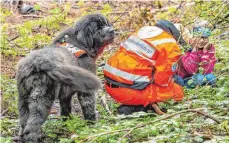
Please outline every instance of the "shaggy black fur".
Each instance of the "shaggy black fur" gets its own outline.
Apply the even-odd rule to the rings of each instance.
[[[52,46],[51,46],[38,50],[32,52],[19,62],[17,70],[17,83],[19,94],[19,105],[18,105],[20,120],[20,132],[19,134],[22,141],[27,141],[35,143],[41,142],[42,136],[42,125],[48,117],[49,111],[53,103],[56,98],[60,99],[61,115],[68,116],[71,112],[71,99],[73,94],[78,93],[78,97],[83,113],[85,119],[90,120],[96,120],[95,105],[95,96],[94,92],[101,87],[101,82],[96,76],[96,66],[95,62],[98,55],[102,52],[104,47],[112,42],[114,38],[114,30],[103,15],[99,14],[92,14],[83,18],[72,27],[65,30],[58,35],[54,40]],[[76,59],[72,53],[65,48],[56,46],[56,45],[63,37],[69,43],[87,52],[87,55]]]

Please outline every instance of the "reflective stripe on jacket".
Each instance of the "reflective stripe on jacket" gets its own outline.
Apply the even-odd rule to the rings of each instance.
[[[138,84],[144,84],[145,86],[144,88],[148,85],[144,83],[152,83],[153,82],[161,86],[167,86],[173,74],[175,73],[177,65],[176,63],[178,60],[181,54],[179,47],[176,43],[175,39],[169,34],[165,32],[161,29],[157,27],[153,26],[147,26],[142,28],[137,32],[133,33],[125,42],[121,44],[120,48],[108,61],[105,66],[104,71],[104,75],[109,78],[115,81],[122,83],[131,85]]]

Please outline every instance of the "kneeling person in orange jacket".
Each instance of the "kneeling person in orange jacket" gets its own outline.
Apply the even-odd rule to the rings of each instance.
[[[155,110],[158,114],[164,114],[158,107],[155,103],[164,101],[169,99],[173,99],[177,101],[182,100],[184,96],[182,87],[175,83],[172,79],[173,75],[177,69],[177,62],[181,55],[180,47],[177,43],[181,45],[185,45],[186,44],[181,35],[174,25],[170,22],[165,20],[159,20],[155,26],[147,26],[143,27],[138,31],[129,36],[129,38],[125,42],[120,45],[120,49],[109,59],[104,68],[104,74],[106,82],[105,87],[108,94],[118,102],[123,104],[118,108],[118,112],[122,114],[130,114],[133,112],[141,111],[145,111],[151,108]]]

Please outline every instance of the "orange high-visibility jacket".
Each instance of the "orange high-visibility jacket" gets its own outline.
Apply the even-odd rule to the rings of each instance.
[[[173,75],[177,68],[177,62],[181,54],[180,49],[173,36],[165,32],[161,29],[157,27],[153,26],[147,26],[143,27],[138,31],[129,36],[129,37],[125,42],[121,44],[120,49],[109,59],[104,68],[104,72],[105,78],[109,79],[109,83],[113,81],[116,83],[120,83],[124,85],[130,85],[130,88],[137,89],[144,89],[148,84],[152,83],[156,84],[160,86],[166,87],[171,80]]]

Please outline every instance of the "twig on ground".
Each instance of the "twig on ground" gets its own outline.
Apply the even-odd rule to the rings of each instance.
[[[193,24],[198,18],[199,20],[199,18],[201,14],[201,12],[194,20],[184,25],[184,27],[188,25]],[[222,4],[216,8],[213,12],[213,14],[216,10],[224,5],[224,2],[227,2],[225,1],[224,0],[223,4]],[[216,15],[213,19],[217,18],[217,15]],[[226,3],[226,5],[227,5],[227,4]],[[190,6],[190,8],[191,8],[191,7]],[[222,10],[223,10],[223,9],[222,8]],[[219,14],[219,13],[218,12],[218,14]],[[212,20],[211,19],[211,21],[212,21]],[[210,23],[210,22],[209,21],[209,23]]]
[[[17,44],[13,42],[8,39],[6,39],[9,43],[19,48],[20,48],[22,47]]]
[[[111,22],[113,24],[117,22],[130,8],[130,5],[129,7],[125,9],[123,13],[121,13],[119,17],[115,20]],[[127,12],[127,14],[128,14],[128,13]]]
[[[212,116],[198,110],[199,111],[189,111],[192,112],[197,112],[197,113],[202,115],[206,117],[207,118],[209,118],[213,120],[219,124],[221,123],[219,120]],[[190,108],[190,110],[191,110],[191,109]]]
[[[20,35],[18,35],[14,37],[10,39],[8,40],[11,41],[12,41],[20,37]]]
[[[203,134],[196,132],[195,133],[194,131],[193,136],[201,136],[205,138],[206,139],[212,139],[213,137],[213,135],[209,134]]]
[[[4,116],[0,116],[0,120],[5,118],[10,119],[18,119],[18,117],[10,116],[6,116],[8,115]]]
[[[219,16],[220,12],[221,14],[224,9],[229,3],[229,2],[227,3],[223,6],[219,12],[218,14],[217,12],[217,15],[208,23],[210,23],[216,19],[218,16]]]
[[[167,11],[171,8],[178,9],[180,9],[182,5],[178,4],[179,5],[175,5],[163,7],[159,9],[154,9],[152,13],[163,12]],[[189,3],[185,3],[188,4],[192,4],[193,2]],[[181,4],[183,4],[182,2]]]
[[[211,116],[206,114],[206,113],[201,112],[200,110],[207,109],[205,108],[198,108],[196,109],[190,109],[177,112],[166,116],[155,120],[151,121],[148,122],[143,124],[139,124],[132,128],[130,128],[119,130],[111,131],[103,133],[97,134],[92,136],[88,136],[88,137],[80,141],[79,143],[81,143],[91,139],[99,137],[103,135],[112,134],[120,132],[129,131],[117,142],[120,143],[121,143],[122,140],[134,130],[138,128],[140,128],[144,127],[149,124],[155,123],[162,120],[168,119],[177,115],[184,113],[192,112],[200,114],[215,121],[215,122],[220,123],[220,121],[214,117]]]
[[[197,21],[197,20],[200,16],[200,13],[194,20],[184,25],[184,27],[189,25],[192,24]]]
[[[91,136],[88,137],[84,139],[79,142],[80,143],[84,142],[92,138],[96,138],[103,135],[112,134],[124,131],[128,131],[131,129],[124,129],[122,130],[117,130],[103,133],[98,134]]]
[[[130,11],[125,11],[123,12],[120,11],[116,12],[112,12],[108,13],[108,15],[115,14],[126,14],[124,13],[128,14],[129,12]]]
[[[126,120],[138,118],[152,117],[156,117],[158,115],[155,113],[144,113],[146,114],[134,115],[133,114],[129,115],[121,116],[121,115],[117,117],[109,118],[116,121],[119,120]]]
[[[6,109],[2,111],[0,116],[4,116],[9,110],[10,109]]]
[[[185,1],[181,1],[179,5],[176,9],[176,10],[181,9],[182,5]]]
[[[201,112],[199,108],[198,110],[196,109],[187,109],[189,110],[185,110],[171,114],[167,116],[163,117],[153,121],[148,122],[143,124],[139,124],[134,127],[130,130],[121,138],[120,139],[118,142],[119,143],[121,143],[122,140],[134,130],[137,128],[140,128],[145,126],[149,124],[150,124],[163,120],[173,117],[180,114],[190,112],[194,112],[202,115],[213,120],[218,123],[219,123],[221,122],[217,119],[211,116],[206,114],[206,113]]]
[[[73,9],[79,9],[79,6],[73,5],[75,6],[70,7]]]
[[[218,17],[222,20],[218,22],[216,23],[219,24],[220,24],[224,22],[225,20],[228,24],[229,22],[229,20],[227,18],[229,17],[229,13],[228,11],[227,15],[223,16],[225,17],[220,17],[220,16]]]
[[[106,111],[111,115],[112,115],[112,113],[109,108],[107,102],[106,98],[103,94],[103,96],[101,96],[100,100],[101,98],[101,102]]]
[[[119,34],[121,34],[130,32],[134,32],[134,30],[130,30],[122,31],[120,30],[114,33]]]
[[[19,15],[19,19],[21,17],[27,17],[40,18],[44,18],[44,16],[32,15],[21,15],[20,17]]]
[[[229,28],[229,26],[224,26],[220,27],[217,27],[217,29],[222,29]]]
[[[153,3],[152,5],[150,1],[146,2],[148,1],[136,1],[137,3],[142,4],[153,7],[153,8],[157,8],[156,7]],[[149,2],[150,2],[150,3],[149,4]]]

